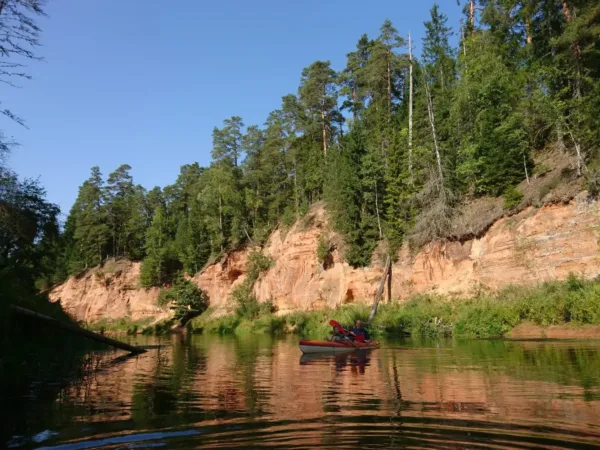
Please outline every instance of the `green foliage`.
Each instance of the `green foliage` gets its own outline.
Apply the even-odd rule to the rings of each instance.
[[[241,319],[252,320],[257,319],[260,315],[269,314],[276,312],[276,308],[270,300],[260,303],[252,291],[252,287],[245,283],[235,288],[231,294],[231,298],[235,307],[235,315]]]
[[[514,187],[510,187],[505,190],[503,196],[505,200],[504,205],[504,209],[510,210],[515,208],[520,205],[524,197],[523,193]]]
[[[325,261],[329,257],[331,250],[331,244],[328,238],[325,234],[321,234],[318,239],[318,243],[316,251],[318,260],[321,262]]]
[[[248,257],[246,278],[243,283],[236,287],[231,294],[231,300],[235,309],[235,314],[239,319],[253,320],[264,314],[271,314],[277,311],[271,300],[260,303],[253,292],[253,287],[260,275],[271,267],[273,263],[272,259],[268,257],[258,250],[253,250]]]
[[[587,184],[587,188],[588,192],[591,197],[597,199],[600,195],[600,170],[595,169],[589,172],[586,177]]]
[[[33,243],[44,269],[36,279],[38,288],[47,288],[65,277],[103,263],[108,258],[126,258],[142,261],[141,286],[160,286],[170,283],[177,272],[197,273],[212,258],[244,245],[263,244],[278,225],[285,231],[319,201],[326,203],[331,227],[345,242],[339,247],[350,266],[367,266],[378,244],[395,257],[403,242],[420,245],[435,239],[446,238],[453,232],[452,221],[461,205],[480,195],[504,196],[506,209],[517,208],[522,196],[514,189],[529,173],[540,179],[544,171],[534,167],[533,158],[556,146],[573,160],[574,176],[587,176],[590,194],[597,195],[600,134],[596,116],[600,106],[600,33],[598,7],[593,1],[576,1],[568,14],[563,3],[481,1],[477,21],[462,30],[457,47],[450,45],[458,28],[434,4],[426,21],[420,59],[407,54],[406,30],[397,30],[388,19],[381,25],[378,37],[361,36],[338,74],[328,61],[315,61],[302,70],[296,94],[285,95],[279,108],[269,113],[264,126],[246,125],[241,117],[233,115],[213,130],[212,160],[208,167],[185,163],[173,185],[146,190],[134,182],[129,165],[121,165],[104,179],[97,166],[80,188],[62,233],[50,231]],[[32,19],[26,14],[15,16],[12,45],[20,39],[18,24]],[[0,132],[0,152],[5,153],[10,145]],[[250,285],[264,268],[257,267],[258,272],[250,271]],[[19,46],[13,48],[20,56],[33,57]],[[325,244],[320,242],[319,259],[325,259]],[[4,115],[19,120],[7,110]]]
[[[159,306],[165,306],[169,305],[174,312],[173,316],[175,320],[187,321],[194,317],[203,313],[209,307],[209,298],[206,293],[192,282],[180,276],[176,279],[171,288],[161,290],[158,300]]]
[[[275,316],[267,312],[254,319],[242,319],[235,329],[235,334],[248,334],[246,333],[259,334],[265,333],[278,335],[284,331],[286,322],[284,318]]]
[[[152,319],[141,319],[136,321],[125,318],[118,319],[111,319],[113,320],[106,319],[95,322],[86,327],[91,330],[104,333],[105,332],[119,334],[126,334],[131,335],[136,334],[146,328]]]
[[[274,262],[273,259],[263,254],[262,252],[257,250],[253,250],[248,257],[247,264],[247,268],[246,283],[251,287],[259,277],[261,273],[268,271],[272,267]]]
[[[495,293],[481,292],[473,298],[466,299],[437,296],[417,296],[406,302],[380,305],[373,322],[369,328],[374,337],[385,334],[420,336],[434,338],[448,336],[459,338],[499,338],[524,321],[543,326],[571,323],[577,325],[593,324],[600,325],[600,280],[588,281],[571,273],[565,282],[546,283],[536,287],[511,286]],[[317,311],[296,312],[282,317],[274,317],[266,308],[262,311],[257,303],[247,303],[243,311],[248,315],[238,314],[213,320],[208,319],[201,324],[205,331],[215,331],[220,333],[247,332],[289,332],[308,337],[322,339],[331,335],[331,328],[328,322],[333,318],[349,328],[357,319],[366,320],[371,309],[365,304],[352,304],[333,309]]]
[[[172,224],[163,207],[159,205],[155,210],[151,223],[146,232],[145,246],[147,255],[142,264],[140,276],[140,283],[144,287],[160,286],[171,281],[175,275],[181,268],[181,264],[176,255],[173,241],[169,239],[172,228]]]
[[[233,316],[223,316],[219,318],[208,321],[204,323],[202,328],[203,332],[218,334],[222,335],[234,333],[240,323],[240,318],[235,315]]]

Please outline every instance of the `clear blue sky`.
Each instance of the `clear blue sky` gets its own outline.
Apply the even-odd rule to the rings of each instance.
[[[38,178],[47,189],[49,200],[58,204],[66,215],[76,197],[78,186],[88,177],[90,168],[97,164],[106,176],[123,162],[131,165],[135,182],[148,188],[170,184],[175,180],[181,165],[197,161],[203,166],[210,162],[211,130],[229,116],[240,115],[246,125],[262,124],[271,110],[279,108],[282,95],[297,92],[301,70],[315,60],[330,60],[335,69],[344,68],[346,54],[353,50],[362,32],[375,39],[382,22],[388,17],[403,36],[412,31],[417,55],[433,1],[383,0],[368,2],[356,0],[181,0],[170,2],[162,0],[50,0],[47,10],[49,18],[40,21],[43,29],[41,54],[47,61],[29,66],[34,79],[22,83],[22,90],[0,86],[3,105],[26,119],[28,130],[0,118],[0,129],[20,143],[13,153],[9,163],[21,176]],[[441,10],[448,15],[450,25],[457,30],[461,10],[454,0],[440,0]]]

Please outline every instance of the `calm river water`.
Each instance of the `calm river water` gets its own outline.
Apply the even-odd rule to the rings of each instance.
[[[7,415],[16,410],[13,427],[19,431],[8,444],[12,448],[80,449],[97,448],[125,449],[246,448],[267,447],[284,448],[600,448],[600,342],[412,341],[384,341],[378,350],[334,356],[301,356],[297,338],[188,336],[160,339],[161,347],[135,358],[112,352],[89,354],[82,365],[83,374],[68,381],[46,382],[33,387],[19,405],[0,405]],[[137,337],[130,341],[143,345],[160,343],[152,338]]]

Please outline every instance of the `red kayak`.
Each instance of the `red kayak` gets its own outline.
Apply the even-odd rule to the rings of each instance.
[[[321,340],[303,340],[299,342],[300,350],[304,353],[342,352],[347,351],[351,351],[359,349],[371,349],[379,347],[379,342],[375,341],[369,342],[342,342],[336,341],[336,342]]]

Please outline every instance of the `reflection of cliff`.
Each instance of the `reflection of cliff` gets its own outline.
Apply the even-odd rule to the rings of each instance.
[[[571,270],[589,277],[600,275],[597,202],[589,202],[584,193],[568,204],[548,205],[538,209],[529,208],[513,216],[500,219],[481,237],[463,242],[431,243],[414,255],[405,247],[393,269],[393,297],[404,298],[417,293],[429,292],[469,294],[473,289],[485,286],[494,289],[517,283],[530,284],[565,278]],[[328,231],[327,216],[322,206],[316,204],[305,219],[299,220],[288,232],[278,229],[273,232],[263,250],[274,262],[273,267],[261,276],[255,285],[255,292],[260,300],[272,299],[281,312],[315,309],[359,301],[370,301],[374,296],[382,274],[382,262],[375,257],[371,267],[354,269],[344,263],[338,250],[333,250],[331,266],[324,270],[317,260],[318,239],[324,233],[329,233],[332,241],[339,243],[339,239]],[[129,317],[135,319],[165,315],[155,304],[159,290],[137,290],[139,263],[109,262],[77,278],[72,278],[52,291],[51,298],[62,303],[66,310],[78,319],[91,321],[107,318]],[[216,306],[224,306],[234,288],[245,280],[247,255],[250,249],[232,252],[194,276],[193,280],[209,294],[211,303]]]
[[[245,424],[249,420],[270,423],[282,432],[307,433],[315,446],[329,440],[332,435],[314,424],[337,424],[341,433],[345,427],[364,421],[374,427],[384,427],[386,434],[402,425],[404,431],[422,429],[442,423],[447,427],[477,426],[490,432],[512,433],[512,426],[522,427],[529,433],[536,427],[558,426],[562,430],[590,433],[600,439],[600,432],[588,426],[598,423],[600,416],[600,356],[592,344],[560,344],[476,342],[456,347],[404,348],[383,348],[370,353],[355,353],[302,360],[295,341],[221,339],[193,337],[184,342],[174,339],[171,346],[137,357],[111,362],[105,357],[98,364],[99,370],[64,392],[60,399],[61,410],[70,412],[71,417],[63,417],[63,422],[97,422],[100,430],[125,429],[147,429],[189,425],[197,427]]]

